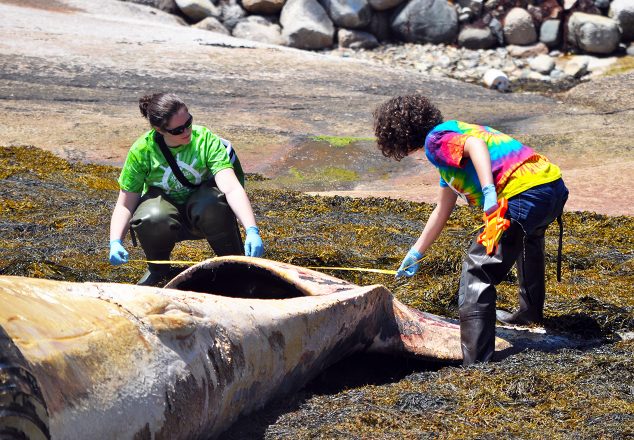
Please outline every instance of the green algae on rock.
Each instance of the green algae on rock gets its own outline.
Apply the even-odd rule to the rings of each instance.
[[[315,141],[324,141],[328,143],[334,147],[344,147],[354,142],[361,141],[375,141],[375,138],[371,137],[355,137],[335,136],[319,135],[317,136],[313,136],[311,139]]]

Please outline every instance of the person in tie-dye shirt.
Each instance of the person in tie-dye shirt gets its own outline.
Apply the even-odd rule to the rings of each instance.
[[[494,255],[487,255],[485,247],[477,242],[477,234],[464,259],[459,290],[459,309],[464,365],[489,361],[492,357],[494,350],[496,316],[502,323],[523,325],[542,322],[545,293],[545,273],[544,236],[546,228],[556,219],[560,221],[568,191],[561,177],[561,170],[546,158],[515,139],[490,127],[471,124],[455,120],[444,121],[440,110],[423,95],[395,97],[380,105],[374,112],[374,127],[378,145],[384,156],[399,160],[416,150],[424,149],[428,160],[438,169],[440,176],[438,201],[419,238],[407,253],[396,275],[412,277],[418,270],[424,254],[440,234],[460,196],[470,205],[480,208],[488,214],[498,210],[498,198],[508,198],[507,216],[511,226],[504,232]],[[496,312],[496,285],[502,281],[516,262],[519,284],[519,309],[513,313],[500,310]]]

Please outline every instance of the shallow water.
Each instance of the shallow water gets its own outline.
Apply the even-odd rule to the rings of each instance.
[[[267,172],[267,176],[272,180],[268,183],[273,187],[290,189],[308,192],[342,190],[351,190],[366,183],[376,183],[409,170],[411,166],[411,159],[395,163],[384,157],[376,147],[376,142],[372,140],[358,140],[339,146],[323,140],[308,140],[298,144],[282,159],[275,164],[275,168]]]

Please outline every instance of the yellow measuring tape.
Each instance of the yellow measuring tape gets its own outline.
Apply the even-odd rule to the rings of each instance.
[[[187,265],[193,265],[201,262],[199,261],[194,261],[172,260],[154,260],[134,259],[130,259],[129,262],[141,262],[155,264],[164,264]]]
[[[391,275],[397,275],[397,270],[367,268],[355,267],[342,267],[310,266],[306,269],[325,270],[357,271]],[[132,259],[129,262],[141,262],[155,264],[164,264],[187,265],[191,265],[199,263],[199,261],[168,260],[154,260]],[[404,270],[409,268],[422,261],[424,258],[421,259],[404,268]]]
[[[381,269],[366,268],[352,267],[306,267],[307,269],[328,270],[356,271],[368,272],[375,273],[383,274],[396,275],[397,271],[393,270]]]

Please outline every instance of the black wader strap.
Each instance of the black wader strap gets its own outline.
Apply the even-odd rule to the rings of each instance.
[[[174,175],[181,184],[187,187],[192,188],[196,188],[200,186],[191,183],[184,175],[178,166],[174,157],[169,150],[169,148],[166,144],[163,136],[159,133],[155,131],[154,138],[158,145],[164,157],[168,163]],[[129,229],[132,243],[135,248],[137,244],[136,236],[132,228]]]
[[[133,229],[130,226],[129,230],[133,247],[137,247],[137,243],[136,236]]]
[[[563,231],[563,224],[562,215],[557,216],[557,220],[559,227],[559,240],[558,244],[557,267],[557,281],[561,283],[561,267],[562,253]]]
[[[200,186],[192,183],[186,178],[177,164],[175,159],[165,142],[163,136],[159,133],[155,131],[154,137],[163,155],[171,168],[174,175],[181,184],[189,188],[196,188]]]

